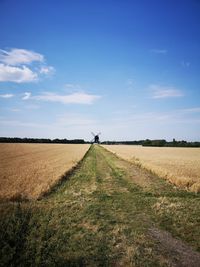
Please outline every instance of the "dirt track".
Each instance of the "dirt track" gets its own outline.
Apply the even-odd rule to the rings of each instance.
[[[165,181],[154,175],[117,157],[99,146],[93,145],[90,149],[83,161],[73,174],[68,175],[50,194],[39,201],[21,204],[20,208],[14,204],[4,202],[1,206],[1,238],[6,248],[10,247],[10,241],[4,237],[9,236],[15,243],[15,253],[7,256],[9,262],[16,266],[25,262],[30,266],[167,266],[200,266],[200,254],[195,250],[199,248],[198,223],[195,216],[199,215],[199,199],[197,195],[181,191]],[[9,235],[4,233],[9,230]],[[23,225],[22,229],[18,225]],[[6,261],[4,265],[8,265]]]

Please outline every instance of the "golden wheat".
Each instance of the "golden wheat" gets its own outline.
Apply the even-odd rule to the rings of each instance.
[[[112,152],[125,159],[140,165],[152,171],[162,177],[168,179],[172,183],[180,187],[188,189],[194,192],[200,192],[200,148],[185,148],[163,147],[146,147],[138,146],[116,145],[105,145],[104,147]]]
[[[68,171],[80,161],[88,149],[90,145],[58,144],[0,144],[0,199],[16,199],[20,198],[37,199],[45,192],[49,190],[59,179],[62,175]]]

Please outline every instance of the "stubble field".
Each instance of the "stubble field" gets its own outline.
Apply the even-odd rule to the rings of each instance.
[[[105,145],[104,147],[124,159],[137,164],[155,173],[159,176],[163,178],[167,179],[172,183],[182,188],[187,189],[194,192],[200,192],[200,148],[192,148],[152,147],[133,146],[121,145]]]
[[[140,267],[147,266],[178,267],[183,266],[198,267],[200,262],[200,249],[199,226],[200,204],[199,194],[183,190],[134,163],[124,160],[98,145],[74,145],[6,144],[0,146],[1,174],[4,173],[0,184],[3,201],[0,201],[0,266],[114,266],[121,266]],[[74,165],[78,166],[59,179],[65,173]],[[42,194],[47,190],[49,194]],[[31,201],[22,201],[27,198]],[[76,165],[81,158],[83,159]]]
[[[86,152],[89,148],[89,145],[59,144],[0,144],[0,199],[36,199],[49,190],[61,177],[81,160]]]

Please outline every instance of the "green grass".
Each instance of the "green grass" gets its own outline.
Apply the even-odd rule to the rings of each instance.
[[[199,195],[178,190],[164,180],[152,175],[152,181],[150,185],[142,187],[132,181],[129,167],[132,168],[129,163],[125,162],[99,146],[93,145],[82,162],[78,166],[71,175],[66,177],[54,190],[42,199],[38,201],[16,203],[12,202],[0,204],[0,219],[1,258],[0,262],[1,266],[169,266],[168,257],[157,250],[157,242],[150,237],[148,228],[155,226],[170,231],[174,236],[186,241],[195,249],[199,249],[198,225],[199,221]],[[138,170],[140,175],[146,175],[145,170]]]

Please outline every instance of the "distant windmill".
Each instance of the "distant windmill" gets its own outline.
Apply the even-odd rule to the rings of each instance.
[[[99,132],[98,134],[94,134],[92,131],[91,133],[93,136],[93,140],[92,138],[91,143],[99,143],[100,142],[99,139],[99,135],[102,133]]]

